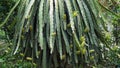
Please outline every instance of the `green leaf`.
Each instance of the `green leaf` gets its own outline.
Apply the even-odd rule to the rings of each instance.
[[[4,62],[6,60],[0,59],[0,62]]]

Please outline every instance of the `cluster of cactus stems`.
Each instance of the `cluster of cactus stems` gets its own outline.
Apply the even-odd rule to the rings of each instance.
[[[104,27],[105,22],[104,21],[101,17],[102,14],[100,10],[101,8],[98,2],[100,1],[96,0],[18,0],[8,16],[11,14],[16,7],[18,8],[17,16],[16,20],[15,31],[13,40],[14,44],[13,49],[13,54],[20,53],[20,55],[24,58],[33,62],[37,63],[38,67],[41,68],[58,68],[56,67],[65,68],[78,68],[86,65],[92,63],[95,65],[104,57],[102,57],[101,48],[101,44],[104,44],[104,46],[108,45],[107,41],[105,40],[104,35],[103,33],[106,31]],[[6,23],[7,19],[6,19],[0,27]]]

